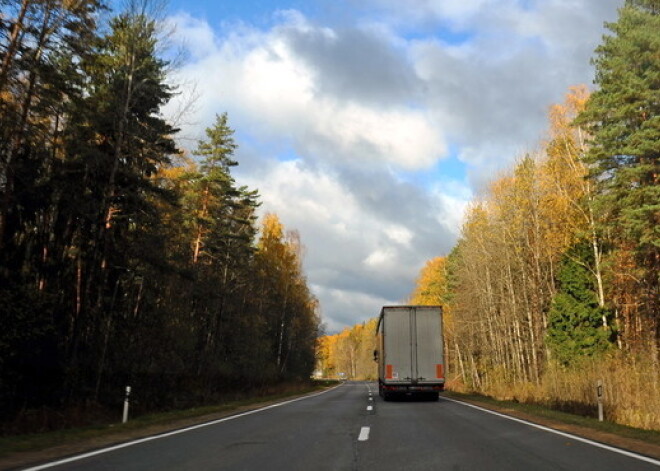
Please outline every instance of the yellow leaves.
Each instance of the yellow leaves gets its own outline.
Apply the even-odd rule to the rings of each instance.
[[[583,84],[569,87],[569,92],[566,96],[566,106],[570,113],[571,120],[575,118],[585,107],[590,95],[590,93],[586,85]]]
[[[9,103],[14,104],[16,103],[16,98],[10,91],[6,90],[0,90],[0,103],[1,101],[4,105],[11,104]]]
[[[355,379],[376,379],[376,364],[373,360],[373,352],[376,347],[376,329],[377,319],[375,318],[363,323],[348,327],[337,334],[324,336],[318,339],[317,343],[318,361],[317,369],[323,372],[325,377],[338,377],[342,372],[346,378]]]
[[[577,234],[584,230],[589,219],[584,200],[589,194],[589,183],[585,178],[587,170],[580,160],[584,136],[572,123],[584,106],[589,96],[586,86],[570,87],[563,103],[552,106],[549,111],[549,138],[543,145],[543,151],[527,155],[520,159],[512,170],[493,181],[481,201],[474,203],[468,211],[462,234],[471,247],[493,254],[493,247],[499,245],[510,253],[519,256],[526,250],[533,250],[538,255],[543,252],[554,261],[574,241]]]
[[[157,171],[153,178],[156,180],[160,181],[163,187],[174,189],[178,189],[186,187],[188,182],[185,181],[187,175],[195,173],[198,171],[196,163],[194,161],[184,154],[178,154],[176,157],[177,161],[177,165],[163,166],[159,166]]]
[[[272,213],[269,213],[264,216],[262,224],[262,235],[259,244],[259,248],[265,251],[269,250],[269,245],[275,241],[281,241],[284,236],[284,232],[283,225],[276,214]]]
[[[169,180],[177,180],[181,178],[184,174],[190,171],[189,168],[177,166],[178,167],[160,167],[157,174],[158,177]]]
[[[446,257],[437,257],[428,261],[421,271],[416,283],[416,286],[410,298],[410,303],[416,305],[443,305],[448,293],[447,278],[447,261]]]
[[[576,159],[585,149],[585,136],[583,132],[580,128],[573,125],[573,122],[577,116],[584,108],[589,97],[589,93],[585,85],[570,87],[563,103],[551,106],[549,112],[549,122],[550,126],[548,132],[549,138],[544,144],[545,150],[549,158]]]
[[[589,196],[590,188],[586,179],[587,169],[580,159],[584,146],[584,136],[578,128],[573,127],[571,123],[584,107],[589,95],[586,86],[571,87],[563,104],[553,106],[550,111],[550,139],[546,144],[546,155],[539,173],[539,185],[546,197],[542,201],[540,208],[545,227],[545,245],[554,254],[560,253],[573,242],[577,233],[584,231],[589,221],[588,213],[584,199]]]
[[[555,104],[550,107],[549,114],[549,122],[550,126],[549,133],[551,139],[572,134],[575,130],[571,123],[584,108],[589,97],[589,92],[585,84],[569,87],[569,91],[566,95],[563,104]]]
[[[475,363],[482,361],[484,365],[505,365],[514,377],[527,380],[539,377],[547,308],[555,289],[554,280],[557,262],[563,252],[589,227],[589,183],[585,178],[586,170],[580,159],[584,146],[585,135],[572,124],[589,96],[585,86],[570,88],[563,103],[555,105],[549,109],[547,138],[536,151],[520,158],[512,169],[494,180],[480,198],[472,203],[467,211],[455,260],[452,255],[452,297],[448,337],[456,342],[454,346],[459,362],[464,354],[476,353]],[[413,297],[414,301],[425,302],[424,294],[431,291],[421,287],[429,284],[423,272]],[[478,375],[471,378],[477,386],[482,382]],[[442,275],[436,271],[436,282],[443,283]]]
[[[295,232],[290,232],[285,235],[284,226],[275,213],[267,213],[262,220],[261,236],[257,245],[258,251],[258,255],[264,267],[273,272],[272,276],[280,278],[280,282],[286,284],[301,278],[301,258],[302,246],[299,235]]]
[[[462,229],[462,233],[465,237],[470,234],[474,234],[487,233],[489,224],[488,211],[485,202],[471,202],[466,211],[466,217]]]

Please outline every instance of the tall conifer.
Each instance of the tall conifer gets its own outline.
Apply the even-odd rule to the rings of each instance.
[[[604,223],[602,231],[609,234],[623,261],[626,251],[633,251],[637,267],[625,269],[629,278],[637,280],[635,297],[640,297],[640,311],[634,314],[646,317],[644,330],[654,331],[656,346],[660,336],[660,320],[656,317],[660,306],[660,57],[660,0],[628,0],[620,11],[618,21],[606,25],[613,34],[604,37],[603,42],[596,50],[595,64],[598,89],[592,95],[576,122],[586,127],[592,136],[591,145],[585,157],[597,189],[596,201]],[[622,299],[631,294],[618,293],[618,297]],[[625,271],[622,265],[617,271]],[[611,258],[618,257],[615,251]]]

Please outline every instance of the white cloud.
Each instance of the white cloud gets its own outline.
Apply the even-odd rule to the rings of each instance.
[[[184,38],[183,45],[195,60],[205,57],[213,53],[216,49],[215,38],[215,34],[213,30],[207,22],[193,17],[186,13],[182,12],[175,16],[169,18],[168,23],[174,30],[177,37]]]
[[[290,14],[285,17],[290,22],[265,32],[246,29],[229,37],[205,57],[186,66],[178,73],[188,79],[196,79],[204,94],[200,112],[208,120],[218,108],[228,109],[258,127],[261,136],[280,137],[291,140],[294,147],[316,158],[330,160],[343,159],[344,164],[369,165],[384,162],[399,168],[416,169],[429,167],[446,155],[446,147],[440,131],[427,111],[409,107],[407,103],[379,106],[329,94],[318,89],[316,71],[305,61],[296,56],[291,37],[292,32],[301,35],[310,34],[310,26],[303,22],[299,16]],[[206,32],[207,27],[185,17],[172,19],[184,23],[181,34],[190,34],[194,38],[203,34],[194,32],[193,24]],[[326,28],[313,29],[314,34],[332,38],[336,33]],[[206,41],[205,46],[214,43]]]
[[[340,16],[340,22],[323,24],[320,17],[313,21],[293,9],[274,14],[273,25],[261,30],[248,24],[224,25],[220,35],[204,21],[183,14],[172,18],[189,47],[191,60],[179,72],[179,80],[196,83],[200,98],[182,133],[185,137],[202,136],[204,127],[212,123],[214,114],[226,111],[239,139],[237,179],[262,193],[263,211],[275,211],[288,228],[299,230],[306,249],[305,269],[331,331],[376,315],[381,304],[404,301],[426,259],[448,253],[459,233],[464,209],[472,194],[522,153],[533,147],[545,128],[547,107],[560,100],[569,85],[591,81],[593,71],[588,61],[603,32],[602,21],[614,19],[619,0],[412,0],[404,6],[393,0],[361,0],[357,12],[367,3],[379,13],[368,18]],[[454,155],[468,166],[466,175],[439,175],[437,183],[419,187],[406,182],[399,172],[423,172],[448,155],[450,143]]]
[[[581,83],[589,83],[594,76],[589,60],[604,31],[602,24],[605,19],[613,20],[619,0],[564,0],[522,1],[477,1],[479,8],[459,13],[448,11],[443,20],[460,19],[462,28],[470,35],[468,41],[455,45],[448,45],[440,39],[431,37],[414,42],[411,48],[417,73],[428,86],[428,105],[436,114],[436,121],[441,123],[449,140],[458,147],[460,159],[469,165],[469,178],[475,189],[480,187],[523,153],[535,147],[546,126],[548,106],[561,101],[569,86]],[[437,2],[449,6],[453,2]]]
[[[394,264],[394,251],[390,248],[385,248],[383,249],[377,249],[369,254],[369,256],[363,261],[364,265],[373,270],[378,270],[389,269],[393,268]]]
[[[259,188],[264,203],[261,212],[276,212],[286,226],[298,230],[306,247],[304,265],[315,293],[319,298],[328,323],[337,322],[338,311],[331,307],[350,297],[386,300],[391,303],[403,301],[412,289],[412,284],[424,262],[452,245],[452,233],[433,217],[427,218],[411,215],[403,203],[400,208],[400,222],[393,222],[389,214],[375,212],[350,188],[349,183],[331,172],[322,172],[299,161],[274,162],[249,175],[241,174],[241,182]],[[351,312],[356,320],[363,320],[376,314],[376,306],[356,304]],[[414,207],[432,208],[437,201],[419,194],[409,203]],[[388,181],[385,175],[380,178],[396,197],[402,194],[395,180]],[[415,224],[420,224],[433,235],[425,235]]]
[[[414,236],[410,229],[399,225],[394,225],[385,229],[385,233],[389,238],[390,240],[406,247],[410,247],[410,244]]]
[[[457,238],[459,237],[465,211],[468,204],[469,198],[460,198],[444,193],[435,193],[435,197],[437,201],[436,205],[439,209],[436,213],[436,219],[438,223]]]

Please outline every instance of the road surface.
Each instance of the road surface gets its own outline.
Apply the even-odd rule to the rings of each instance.
[[[329,391],[223,419],[212,423],[152,437],[30,468],[34,471],[42,469],[57,471],[90,470],[161,470],[243,470],[247,471],[306,470],[526,470],[615,471],[660,470],[660,461],[580,440],[444,398],[437,402],[407,401],[384,402],[377,394],[377,386],[373,383],[350,382]]]

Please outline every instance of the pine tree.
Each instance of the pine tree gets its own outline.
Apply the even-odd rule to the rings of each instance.
[[[237,146],[233,138],[234,131],[229,127],[227,113],[217,116],[214,125],[206,129],[207,140],[200,141],[194,155],[202,157],[198,171],[185,176],[190,180],[195,182],[193,191],[189,195],[188,203],[192,205],[195,216],[192,225],[195,233],[193,243],[193,263],[197,263],[200,256],[206,251],[227,253],[237,247],[230,247],[236,242],[241,241],[249,245],[255,235],[253,226],[254,218],[253,213],[257,205],[258,192],[242,187],[238,187],[230,172],[231,168],[239,164],[232,157]]]
[[[602,233],[609,234],[615,248],[610,257],[616,260],[622,258],[618,252],[634,252],[636,267],[629,268],[624,278],[636,280],[635,293],[623,293],[616,285],[611,296],[622,299],[632,296],[638,299],[639,308],[632,314],[628,308],[622,309],[624,317],[641,316],[639,335],[654,337],[649,340],[657,346],[660,339],[660,319],[656,316],[660,306],[660,143],[660,5],[660,0],[628,0],[620,11],[618,21],[607,25],[614,35],[604,37],[603,43],[595,50],[596,84],[600,87],[592,95],[575,123],[585,126],[591,135],[591,146],[585,157],[597,193],[595,201],[604,223],[600,228]]]
[[[618,21],[607,25],[615,36],[606,36],[603,43],[596,51],[595,65],[597,69],[596,82],[600,88],[593,93],[577,122],[586,124],[593,137],[586,159],[591,166],[593,179],[599,182],[601,206],[610,213],[610,223],[616,226],[624,238],[637,242],[640,257],[650,269],[660,267],[660,146],[660,59],[657,54],[660,49],[660,2],[656,0],[633,0],[621,9]]]
[[[217,115],[214,125],[206,129],[207,139],[201,140],[193,154],[202,158],[198,165],[192,165],[189,170],[181,175],[184,188],[182,203],[186,213],[184,219],[190,242],[190,262],[198,282],[195,290],[193,311],[203,327],[199,332],[198,349],[201,353],[198,371],[202,371],[209,362],[216,362],[219,357],[227,359],[232,355],[229,338],[239,326],[234,325],[241,307],[232,302],[240,289],[246,285],[254,251],[255,225],[255,210],[258,206],[258,193],[245,187],[238,187],[231,173],[231,168],[239,164],[232,158],[237,146],[233,138],[234,131],[229,127],[227,114]]]
[[[611,347],[612,330],[603,326],[602,318],[611,313],[599,306],[595,280],[593,274],[593,254],[588,243],[584,242],[573,247],[565,254],[557,276],[560,287],[558,292],[553,298],[549,315],[546,342],[555,358],[564,365],[575,363],[581,358],[597,355]]]
[[[62,156],[61,130],[69,116],[71,106],[82,94],[80,67],[96,38],[96,18],[102,4],[97,0],[86,0],[75,2],[62,2],[22,0],[0,3],[0,250],[0,276],[10,276],[11,272],[30,270],[40,263],[34,253],[43,253],[44,239],[48,239],[53,216],[50,204],[57,182],[52,174]],[[43,282],[39,274],[37,284]]]
[[[63,132],[65,155],[58,177],[62,188],[57,201],[57,246],[70,265],[54,283],[63,287],[68,313],[61,326],[66,342],[69,394],[89,395],[104,368],[106,354],[128,353],[139,331],[134,322],[142,322],[149,316],[137,317],[147,304],[154,280],[147,274],[163,268],[164,244],[157,202],[172,198],[153,178],[161,167],[169,165],[171,155],[178,152],[172,137],[177,131],[160,116],[160,110],[171,98],[173,91],[165,82],[168,63],[158,56],[157,22],[142,12],[128,11],[110,19],[108,33],[92,45],[93,49],[81,66],[85,74],[85,94],[72,110],[72,118]],[[119,312],[133,316],[116,316]]]

